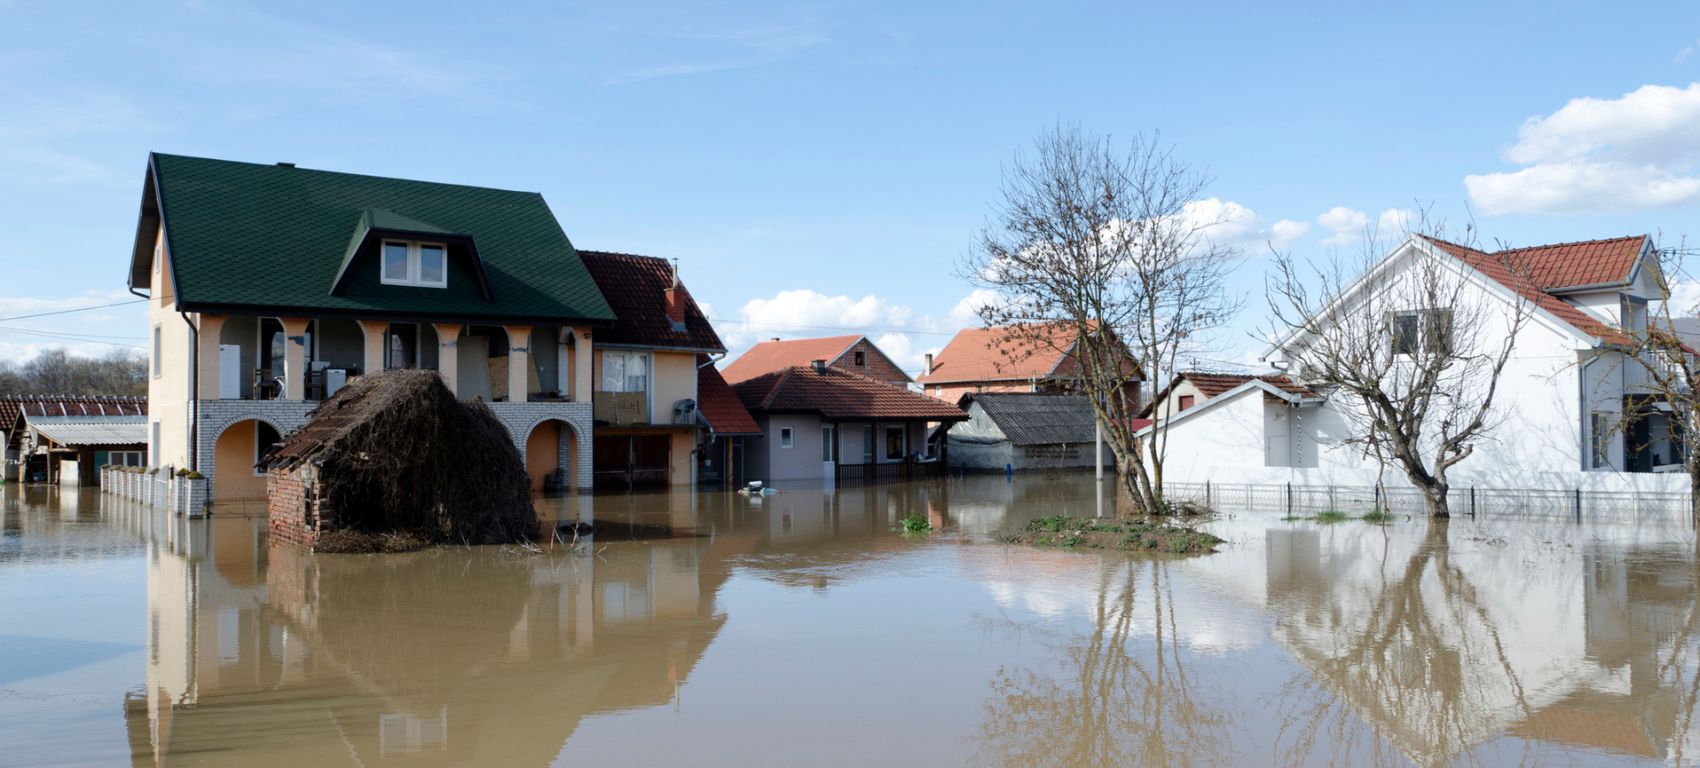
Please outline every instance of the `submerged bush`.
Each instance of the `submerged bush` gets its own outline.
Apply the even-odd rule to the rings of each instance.
[[[901,529],[906,533],[923,533],[931,530],[931,525],[924,516],[917,512],[912,512],[900,521]]]

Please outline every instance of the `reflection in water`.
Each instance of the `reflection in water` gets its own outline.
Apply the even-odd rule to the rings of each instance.
[[[1083,637],[1054,637],[1049,644],[1061,669],[1000,669],[990,686],[979,762],[1007,766],[1152,765],[1224,765],[1232,762],[1227,729],[1231,720],[1218,699],[1196,696],[1181,647],[1171,580],[1164,561],[1113,559],[1095,564],[1098,575],[1091,599],[1092,629]]]
[[[1101,497],[1090,477],[958,480],[833,489],[798,487],[764,498],[685,493],[546,499],[546,516],[597,523],[597,534],[538,555],[491,547],[380,556],[323,556],[268,544],[263,521],[230,516],[189,522],[94,494],[7,487],[0,498],[0,727],[9,760],[260,765],[671,763],[743,765],[796,763],[1058,765],[1305,765],[1694,763],[1700,737],[1694,714],[1700,679],[1700,612],[1693,532],[1682,525],[1582,525],[1495,519],[1328,525],[1231,514],[1208,525],[1231,542],[1216,556],[1171,560],[996,546],[985,535],[1043,514],[1094,515]],[[893,530],[911,512],[927,516],[936,533],[906,537]]]
[[[1351,529],[1271,531],[1267,538],[1267,601],[1275,623],[1273,639],[1304,665],[1280,692],[1282,762],[1298,765],[1320,756],[1337,765],[1541,762],[1544,752],[1561,745],[1687,764],[1695,741],[1689,725],[1693,709],[1696,585],[1691,552],[1668,544],[1629,546],[1598,540],[1575,545],[1561,540],[1530,540],[1528,527],[1487,528],[1434,521],[1420,524],[1420,537]],[[1514,546],[1500,535],[1523,538]]]

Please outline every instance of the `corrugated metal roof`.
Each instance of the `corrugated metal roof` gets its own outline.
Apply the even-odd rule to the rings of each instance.
[[[1094,442],[1096,418],[1090,402],[1084,396],[1026,393],[980,393],[963,397],[965,401],[977,402],[1013,445],[1081,444]]]
[[[138,445],[147,443],[147,424],[145,416],[135,415],[84,416],[39,416],[26,413],[24,419],[27,426],[55,443],[65,446],[95,446]]]

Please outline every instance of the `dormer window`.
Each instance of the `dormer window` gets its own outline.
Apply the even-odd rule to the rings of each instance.
[[[441,288],[446,287],[446,247],[440,243],[392,240],[385,239],[382,243],[382,284]]]

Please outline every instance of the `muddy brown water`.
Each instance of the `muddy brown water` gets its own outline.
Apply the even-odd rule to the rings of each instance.
[[[311,554],[267,543],[263,521],[227,514],[200,521],[175,520],[98,493],[5,487],[0,545],[0,765],[845,765],[1561,765],[1690,764],[1700,752],[1700,625],[1694,533],[1685,525],[1644,518],[1635,525],[1516,519],[1317,524],[1261,513],[1226,514],[1208,527],[1229,541],[1217,555],[1180,559],[1016,548],[993,543],[990,533],[1047,513],[1093,514],[1099,501],[1091,478],[995,478],[823,489],[795,487],[759,500],[715,492],[543,499],[550,518],[599,520],[603,533],[535,555],[493,547],[375,556]],[[898,519],[918,510],[938,529],[921,537],[895,533]]]

